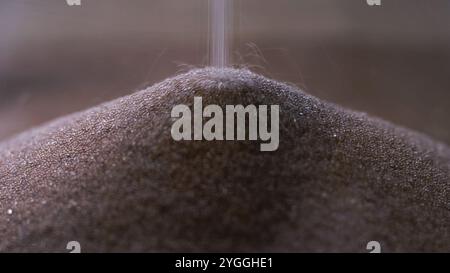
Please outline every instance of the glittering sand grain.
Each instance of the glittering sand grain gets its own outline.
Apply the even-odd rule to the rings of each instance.
[[[145,90],[57,120],[22,134],[0,146],[0,251],[47,251],[66,252],[67,241],[79,241],[84,252],[107,251],[365,251],[367,241],[378,240],[384,251],[450,251],[450,148],[422,135],[314,98],[292,87],[243,70],[200,69],[166,80]],[[242,141],[173,141],[170,135],[170,111],[175,104],[192,104],[194,95],[203,97],[204,104],[280,104],[280,146],[276,152],[259,152],[259,143]]]

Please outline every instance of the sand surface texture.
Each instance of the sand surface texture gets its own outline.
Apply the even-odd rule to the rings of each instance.
[[[295,87],[270,80],[245,70],[200,69],[168,79],[145,90],[51,122],[0,144],[0,251],[46,251],[66,252],[67,241],[80,241],[83,252],[110,251],[366,251],[367,241],[378,240],[384,251],[450,251],[450,148],[427,137],[361,113],[353,112],[303,93]],[[172,106],[182,103],[192,105],[194,96],[203,96],[203,104],[280,104],[280,146],[276,152],[260,152],[258,141],[174,141],[170,135]]]

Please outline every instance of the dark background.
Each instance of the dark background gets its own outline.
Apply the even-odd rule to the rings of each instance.
[[[382,0],[381,7],[369,7],[364,0],[241,0],[235,2],[234,17],[235,35],[232,49],[234,63],[279,80],[292,82],[312,94],[357,110],[363,111],[428,134],[444,142],[450,143],[450,35],[450,0]],[[59,116],[86,108],[107,100],[130,93],[193,67],[202,67],[208,63],[208,0],[82,0],[82,7],[69,7],[64,0],[0,0],[0,140]]]

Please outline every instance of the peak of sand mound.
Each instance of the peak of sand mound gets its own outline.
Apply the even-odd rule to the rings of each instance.
[[[422,135],[314,98],[291,86],[273,81],[245,70],[208,68],[196,70],[168,79],[145,90],[57,120],[22,134],[0,145],[0,216],[1,251],[50,251],[65,252],[67,241],[80,241],[83,251],[365,251],[366,243],[373,240],[381,242],[384,251],[450,251],[450,148]],[[170,135],[172,107],[179,104],[192,105],[194,96],[202,96],[204,104],[280,105],[280,147],[274,152],[259,152],[259,143],[252,141],[174,141]]]

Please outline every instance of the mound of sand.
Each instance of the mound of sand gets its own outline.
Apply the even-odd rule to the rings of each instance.
[[[68,241],[80,241],[83,251],[365,251],[367,241],[379,240],[384,251],[450,251],[450,148],[422,135],[314,98],[291,86],[270,80],[245,70],[201,69],[169,79],[145,90],[60,119],[22,134],[0,145],[0,251],[51,251],[64,252]],[[204,104],[280,104],[280,146],[276,152],[259,152],[259,143],[244,141],[174,141],[170,135],[172,107],[177,104],[193,104],[193,96],[202,96]]]

